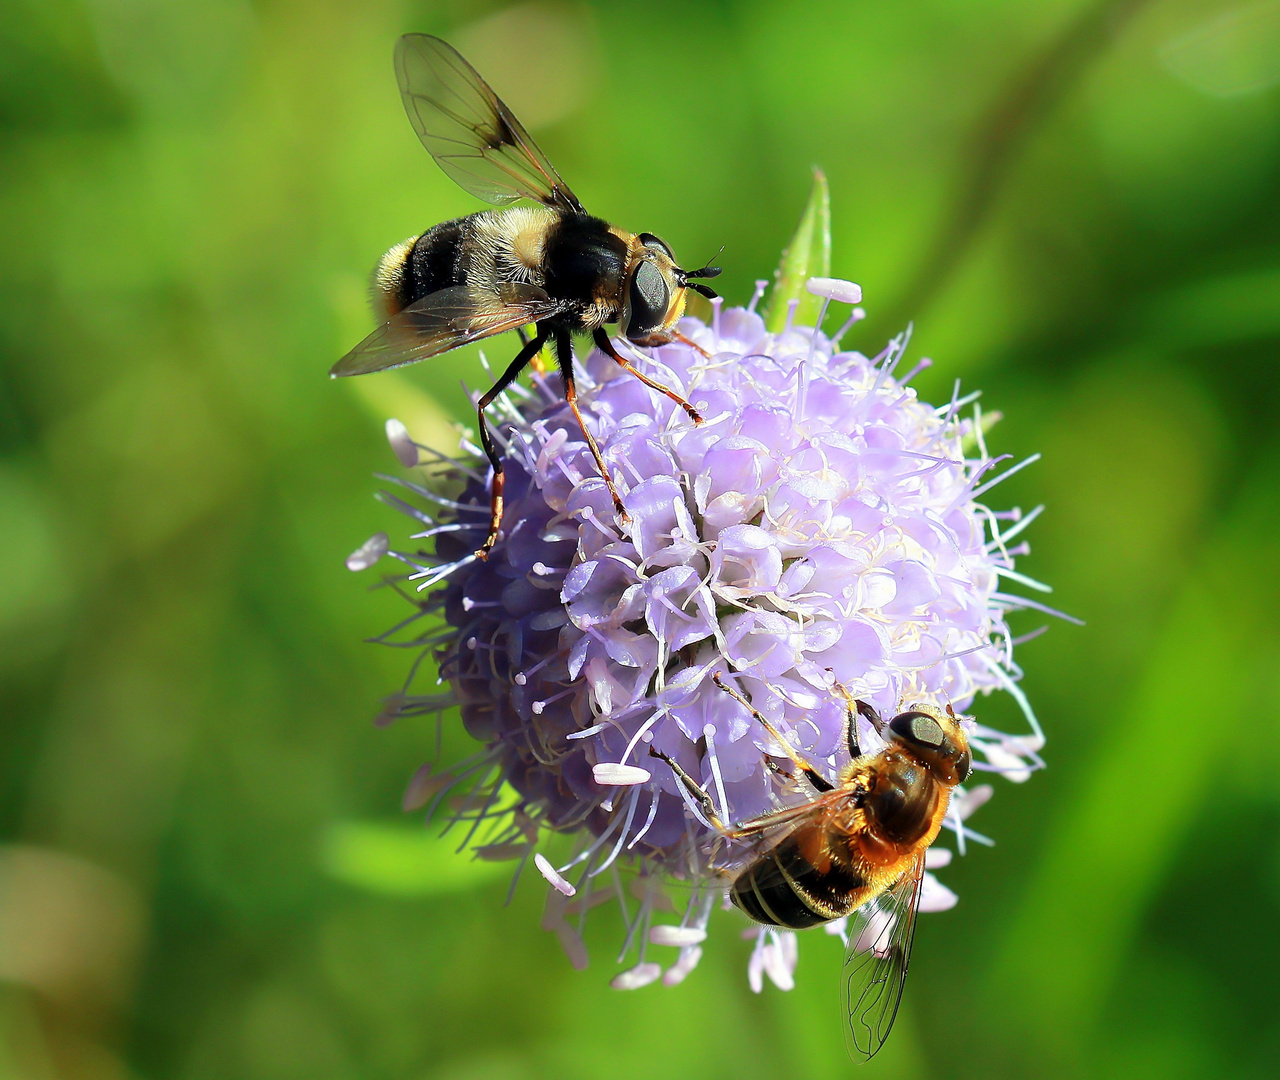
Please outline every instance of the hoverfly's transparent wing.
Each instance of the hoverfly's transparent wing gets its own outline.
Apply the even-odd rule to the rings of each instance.
[[[412,34],[400,37],[395,48],[395,68],[406,112],[419,138],[445,173],[466,191],[492,204],[501,205],[525,196],[562,211],[582,213],[584,208],[510,110],[457,51],[435,36]]]
[[[507,283],[502,286],[500,294],[464,286],[452,287],[432,293],[404,309],[372,333],[332,367],[330,377],[357,375],[390,369],[419,361],[503,332],[551,318],[563,311],[565,302],[550,299],[544,291],[533,286]]]
[[[858,1060],[869,1060],[883,1045],[896,1018],[909,965],[923,877],[924,861],[923,856],[889,889],[861,907],[850,921],[849,944],[844,966],[842,992],[846,1018],[846,1041],[851,1056]]]

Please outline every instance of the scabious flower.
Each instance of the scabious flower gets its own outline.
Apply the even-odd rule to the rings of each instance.
[[[746,708],[712,682],[719,673],[831,780],[848,758],[842,738],[847,709],[835,683],[891,716],[903,702],[925,701],[965,711],[976,696],[1004,687],[1023,707],[1031,733],[1015,737],[971,724],[975,766],[1022,781],[1040,764],[1041,730],[1019,687],[1007,612],[1037,604],[1001,591],[999,578],[1036,585],[1015,572],[1013,539],[1035,515],[989,510],[981,500],[993,483],[980,412],[961,416],[977,395],[930,407],[907,384],[925,362],[898,376],[907,334],[873,357],[839,347],[859,308],[835,337],[799,324],[771,334],[755,310],[763,282],[748,308],[715,309],[710,325],[686,317],[680,329],[708,355],[682,343],[655,348],[641,364],[694,403],[706,421],[696,427],[681,409],[593,351],[579,362],[579,399],[625,503],[629,521],[620,520],[554,376],[534,373],[532,391],[512,388],[493,424],[505,453],[506,505],[502,536],[486,562],[473,556],[486,534],[490,498],[483,454],[464,440],[462,458],[430,457],[431,480],[396,479],[418,504],[384,492],[384,498],[424,526],[416,550],[391,550],[417,588],[416,611],[386,639],[418,647],[418,660],[401,692],[388,699],[381,720],[460,706],[462,724],[483,749],[443,772],[424,765],[406,792],[405,807],[434,806],[452,790],[452,808],[484,858],[533,859],[551,887],[543,926],[557,933],[574,965],[586,966],[580,923],[596,902],[616,895],[626,924],[617,988],[683,981],[699,960],[710,914],[749,851],[724,841],[649,748],[661,750],[703,783],[723,821],[743,821],[803,795],[765,761],[780,753]],[[755,927],[748,980],[790,988],[797,952],[793,935]],[[948,819],[960,851],[974,839],[964,820],[991,795],[990,785],[957,790]],[[576,837],[577,853],[557,867],[539,849],[548,830]],[[416,465],[420,449],[397,421],[388,422],[388,436],[402,465]],[[847,303],[861,298],[851,283],[813,278],[809,291]],[[353,570],[369,567],[389,550],[381,533],[350,557]],[[941,911],[956,897],[929,873],[921,907]],[[424,694],[416,684],[432,660],[448,693]],[[864,751],[884,745],[864,722],[858,732]],[[935,846],[927,865],[945,866],[952,852]]]

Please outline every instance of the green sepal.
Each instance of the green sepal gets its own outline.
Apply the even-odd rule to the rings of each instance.
[[[978,431],[984,436],[1003,418],[1003,413],[999,411],[983,413],[975,409],[977,424],[962,438],[961,449],[963,456],[968,457],[979,448]]]
[[[766,329],[773,334],[782,330],[786,323],[789,303],[797,299],[796,322],[812,325],[820,312],[822,300],[804,290],[809,277],[830,277],[831,259],[830,198],[828,182],[821,169],[814,167],[811,191],[798,225],[775,273],[775,282],[765,313]]]

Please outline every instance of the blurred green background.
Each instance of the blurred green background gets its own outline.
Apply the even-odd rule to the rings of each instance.
[[[1280,1061],[1280,569],[1280,197],[1280,2],[986,0],[448,3],[319,0],[10,0],[0,21],[0,836],[0,1078],[330,1079],[852,1076],[837,1023],[839,946],[821,934],[802,939],[797,990],[750,995],[737,921],[720,916],[701,967],[682,987],[610,992],[619,921],[594,919],[591,969],[575,973],[538,923],[543,883],[527,875],[505,909],[506,870],[468,862],[397,811],[403,785],[434,745],[426,721],[376,731],[368,722],[403,674],[405,655],[361,643],[403,614],[399,602],[342,569],[344,554],[397,518],[372,500],[374,470],[394,468],[380,420],[396,414],[420,436],[447,445],[478,367],[472,351],[393,375],[331,384],[327,367],[370,328],[366,275],[386,247],[438,221],[481,208],[436,169],[404,119],[390,64],[394,37],[410,29],[446,35],[491,79],[591,210],[634,230],[656,230],[693,264],[725,245],[723,291],[738,304],[776,264],[819,163],[832,185],[835,272],[862,283],[870,316],[848,341],[870,352],[914,318],[913,353],[937,360],[916,384],[935,401],[960,377],[1007,417],[990,438],[994,451],[1045,456],[998,492],[997,505],[1048,503],[1021,569],[1057,586],[1052,602],[1088,620],[1084,629],[1059,624],[1020,651],[1027,689],[1049,734],[1048,769],[1020,788],[1004,782],[973,824],[998,840],[944,871],[960,906],[923,919],[901,1019],[867,1077],[1267,1077]],[[1024,730],[1007,694],[981,705],[993,726]],[[467,751],[447,724],[446,756]]]

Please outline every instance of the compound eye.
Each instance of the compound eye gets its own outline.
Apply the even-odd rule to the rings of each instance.
[[[674,254],[668,245],[656,235],[648,233],[641,233],[638,238],[643,246],[661,250],[674,263]]]
[[[633,276],[630,287],[630,304],[631,312],[628,327],[628,338],[643,338],[661,329],[666,318],[670,296],[666,281],[661,271],[649,261],[643,261]]]
[[[925,713],[913,711],[900,714],[891,721],[890,727],[894,734],[906,741],[934,749],[942,748],[946,737],[938,722]]]
[[[972,772],[971,753],[966,749],[958,758],[955,765],[955,770],[958,777],[958,782],[962,783],[966,781]]]

